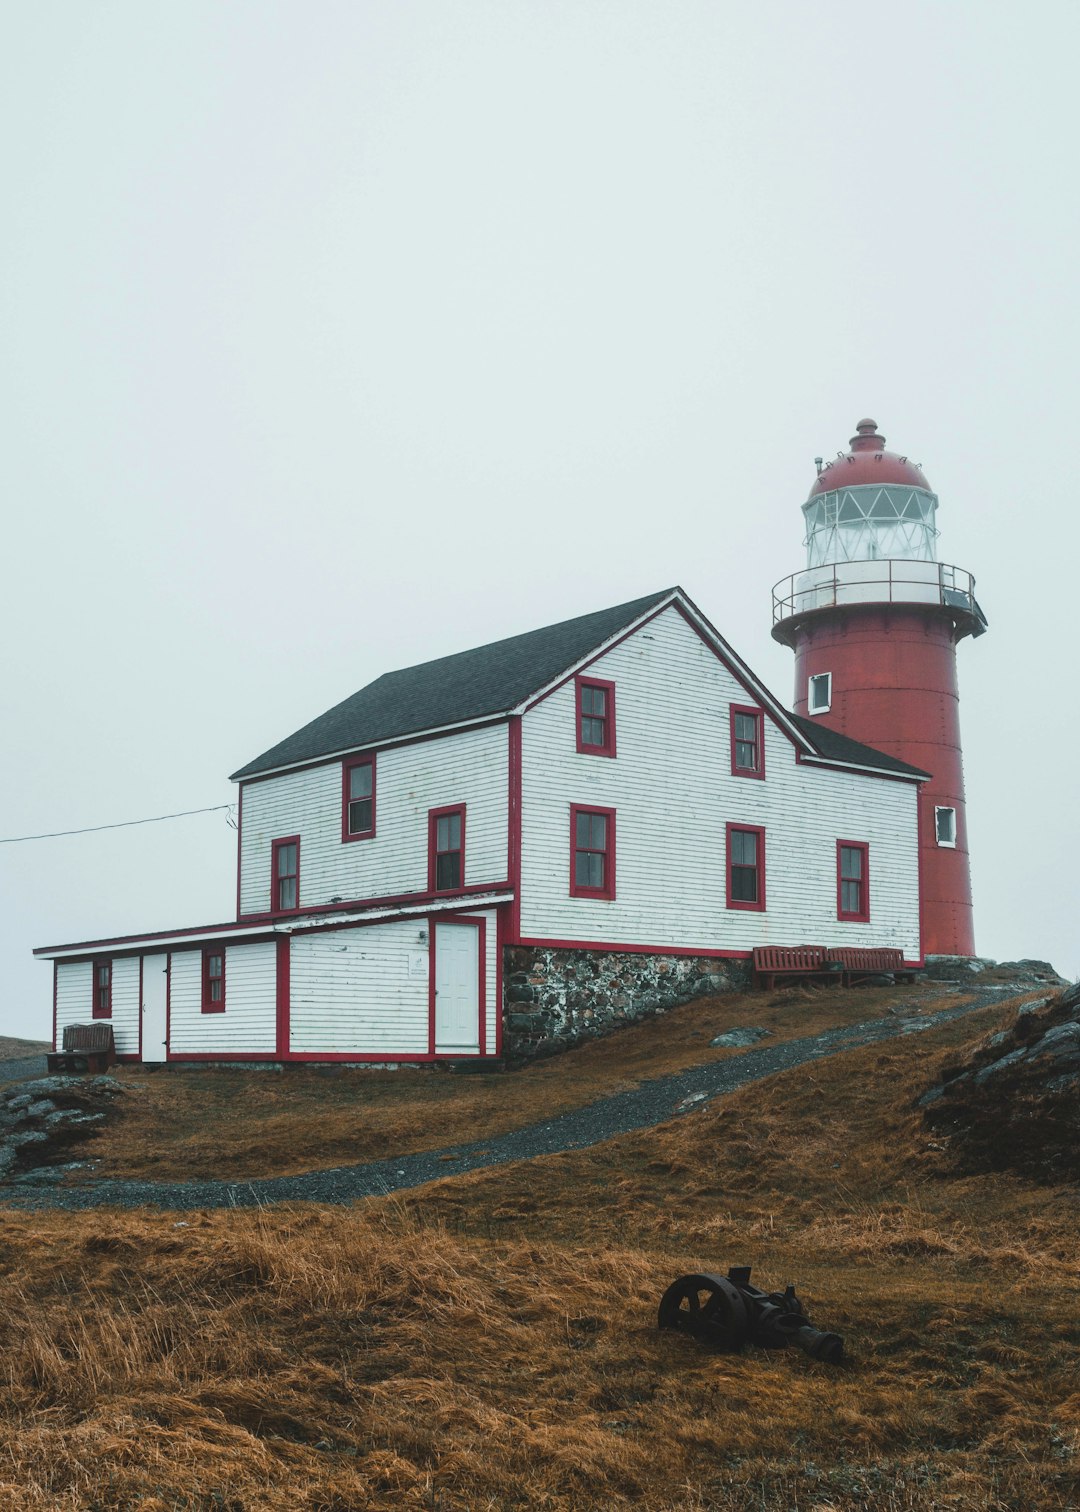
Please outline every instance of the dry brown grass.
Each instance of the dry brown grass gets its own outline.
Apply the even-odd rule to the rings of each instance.
[[[955,1178],[910,1103],[975,1026],[963,1023],[801,1068],[664,1127],[590,1150],[446,1180],[428,1190],[350,1210],[9,1216],[0,1245],[0,1506],[15,1508],[352,1512],[360,1508],[502,1509],[811,1512],[994,1512],[1077,1507],[1080,1452],[1078,1189],[1036,1188],[1008,1175]],[[817,1322],[847,1335],[850,1363],[831,1369],[796,1353],[718,1357],[653,1327],[661,1288],[682,1270],[743,1261],[773,1285],[795,1279]],[[995,1009],[977,1027],[995,1027],[1005,1015]]]
[[[742,1052],[709,1048],[712,1036],[735,1025],[758,1024],[772,1032],[770,1043],[884,1015],[899,1007],[912,1012],[947,1001],[923,986],[892,989],[790,989],[767,998],[762,993],[708,998],[516,1073],[464,1076],[426,1068],[348,1071],[332,1077],[312,1069],[289,1068],[286,1073],[179,1071],[149,1075],[140,1068],[117,1072],[129,1091],[122,1120],[110,1126],[87,1152],[102,1161],[97,1176],[166,1180],[206,1178],[246,1179],[379,1159],[487,1137],[529,1124],[636,1085],[643,1080]]]

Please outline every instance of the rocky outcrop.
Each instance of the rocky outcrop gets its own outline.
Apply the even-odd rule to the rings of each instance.
[[[0,1183],[31,1179],[62,1179],[66,1172],[83,1167],[83,1162],[63,1160],[72,1147],[98,1131],[116,1105],[121,1085],[109,1076],[81,1077],[50,1076],[9,1086],[0,1093]]]
[[[1010,1168],[1047,1180],[1080,1178],[1080,983],[1059,994],[1031,1001],[1022,1007],[1012,1025],[984,1041],[964,1061],[946,1066],[940,1082],[918,1099],[926,1124],[948,1137],[955,1157],[965,1169]]]

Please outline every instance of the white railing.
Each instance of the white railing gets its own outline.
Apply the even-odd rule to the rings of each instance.
[[[774,627],[794,617],[829,607],[876,603],[936,604],[975,618],[983,625],[984,619],[974,596],[975,579],[971,573],[948,564],[916,560],[893,559],[845,562],[809,568],[783,579],[772,588]]]

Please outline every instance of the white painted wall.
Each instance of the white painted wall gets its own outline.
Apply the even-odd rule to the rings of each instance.
[[[139,1054],[139,957],[124,957],[113,959],[112,994],[112,1018],[98,1021],[112,1024],[116,1054]],[[93,974],[91,962],[62,962],[57,964],[57,1047],[61,1046],[64,1027],[69,1024],[89,1024],[93,1022],[92,1007]]]
[[[616,684],[617,756],[613,759],[576,753],[573,680],[523,716],[522,933],[527,938],[656,945],[682,950],[745,950],[759,943],[809,943],[898,946],[912,959],[919,954],[916,785],[796,764],[792,743],[765,717],[765,781],[731,775],[729,704],[753,701],[674,608],[669,608],[590,667],[587,672]],[[610,901],[569,897],[570,803],[616,809],[616,900]],[[766,913],[726,908],[725,826],[729,822],[766,826]],[[866,925],[836,919],[836,839],[869,842],[871,917]]]
[[[264,1053],[272,1058],[276,1051],[276,961],[274,940],[226,946],[225,954],[226,992],[225,1013],[202,1013],[202,949],[174,951],[171,956],[170,977],[170,1055]]]
[[[360,1060],[366,1055],[426,1055],[429,1041],[429,925],[424,917],[351,929],[294,935],[291,940],[291,1050],[300,1053],[355,1053]]]
[[[246,915],[270,910],[271,842],[277,837],[300,834],[300,906],[322,906],[336,897],[346,901],[427,892],[428,809],[466,803],[465,885],[505,882],[507,875],[508,734],[504,724],[450,735],[377,753],[376,835],[369,840],[341,841],[341,761],[244,785],[241,851],[241,912]]]

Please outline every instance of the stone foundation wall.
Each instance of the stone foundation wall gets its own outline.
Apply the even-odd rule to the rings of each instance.
[[[600,1037],[622,1026],[709,994],[746,990],[752,981],[750,960],[544,947],[507,946],[504,959],[504,1052],[516,1059],[552,1054],[584,1039]]]

